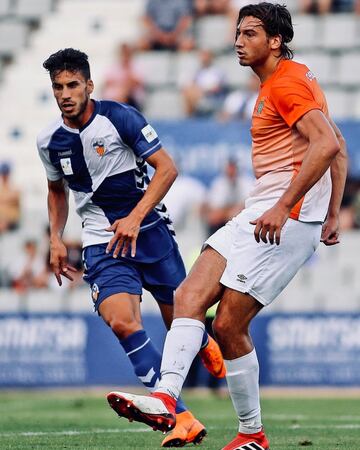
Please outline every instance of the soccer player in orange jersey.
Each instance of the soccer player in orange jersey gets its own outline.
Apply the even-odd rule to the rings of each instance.
[[[195,263],[189,275],[177,290],[175,304],[175,319],[167,336],[162,361],[160,383],[155,393],[149,397],[120,393],[109,393],[109,403],[116,404],[118,413],[150,425],[163,431],[175,424],[174,406],[192,361],[200,347],[206,310],[220,299],[214,324],[214,330],[225,359],[229,392],[239,420],[239,433],[222,450],[266,450],[270,448],[262,426],[259,395],[259,365],[249,331],[250,322],[264,306],[269,305],[287,285],[299,269],[314,252],[321,241],[326,245],[338,244],[338,216],[345,183],[347,162],[345,143],[340,132],[329,116],[326,101],[314,74],[304,65],[292,61],[292,53],[287,44],[294,38],[291,17],[285,6],[267,3],[243,6],[238,17],[235,47],[240,66],[250,66],[262,83],[252,118],[253,163],[256,181],[243,211],[206,241],[203,251]]]

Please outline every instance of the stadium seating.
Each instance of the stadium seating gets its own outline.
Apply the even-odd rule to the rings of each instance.
[[[228,21],[225,16],[219,15],[221,16],[212,16],[204,17],[199,19],[196,25],[196,36],[199,48],[203,48],[210,49],[214,51],[219,51],[226,50],[233,45],[231,34],[230,25]]]
[[[12,5],[12,1],[10,0],[0,0],[0,18],[3,18],[10,14]]]
[[[15,18],[7,18],[0,21],[0,58],[5,59],[11,59],[25,46],[27,42],[28,32],[28,28],[26,24]]]
[[[319,32],[319,18],[312,15],[299,15],[294,17],[293,16],[294,33],[294,37],[292,43],[292,47],[297,51],[312,50],[318,46],[320,37]]]
[[[35,25],[38,24],[45,15],[52,11],[54,4],[54,0],[18,0],[15,4],[14,13],[19,19],[30,23]]]

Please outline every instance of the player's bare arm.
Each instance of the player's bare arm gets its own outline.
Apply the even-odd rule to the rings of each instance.
[[[76,269],[67,264],[67,250],[62,240],[62,236],[66,223],[68,215],[68,192],[63,179],[55,181],[48,180],[48,209],[50,228],[50,265],[60,287],[62,284],[62,276],[72,281],[73,279],[69,272],[76,272]]]
[[[332,191],[327,216],[322,231],[321,240],[326,246],[334,245],[340,242],[339,239],[339,215],[341,203],[345,186],[347,170],[347,154],[346,143],[339,129],[333,121],[332,119],[329,119],[330,124],[334,130],[340,146],[340,150],[332,162],[331,167]]]
[[[309,146],[300,169],[299,173],[275,205],[256,220],[250,223],[255,225],[254,235],[257,242],[261,241],[280,244],[281,229],[288,218],[293,207],[325,173],[340,150],[340,145],[334,131],[326,117],[321,111],[316,109],[310,111],[297,121],[295,126],[301,135],[307,139]]]
[[[131,256],[134,257],[136,253],[136,242],[140,229],[141,222],[145,217],[163,198],[177,177],[177,170],[173,161],[168,153],[162,148],[145,160],[156,170],[142,199],[131,212],[127,217],[115,221],[106,231],[113,231],[114,235],[108,245],[106,251],[109,252],[115,246],[113,253],[114,259],[118,256],[121,250],[121,256],[125,256],[131,247]]]

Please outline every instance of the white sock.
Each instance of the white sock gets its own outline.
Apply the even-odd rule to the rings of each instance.
[[[166,393],[176,398],[179,397],[183,384],[193,361],[200,349],[205,328],[203,323],[198,320],[187,318],[179,318],[173,320],[171,328],[168,332],[166,338],[163,353],[161,368],[160,372],[161,376],[157,391]]]
[[[225,360],[227,372],[226,377],[229,391],[234,407],[239,419],[239,432],[250,434],[258,432],[262,429],[259,392],[259,367],[255,348],[250,353],[246,355],[233,360]]]

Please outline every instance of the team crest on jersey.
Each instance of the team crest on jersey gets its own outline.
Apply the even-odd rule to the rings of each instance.
[[[306,74],[306,77],[311,81],[315,79],[316,77],[314,73],[309,70]]]
[[[91,288],[91,294],[93,302],[96,303],[97,300],[99,295],[99,288],[97,284],[95,283],[94,283]]]
[[[265,100],[263,97],[263,100],[262,98],[258,104],[257,109],[257,113],[260,114],[261,114],[262,111],[264,107]]]
[[[92,141],[92,146],[99,156],[102,157],[104,154],[106,150],[105,146],[105,142],[103,138],[94,138]]]

